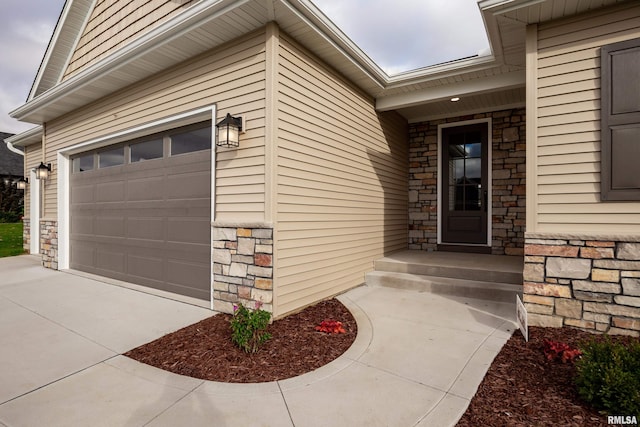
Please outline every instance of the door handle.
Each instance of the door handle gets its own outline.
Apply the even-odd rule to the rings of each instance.
[[[488,192],[486,189],[483,193],[483,197],[484,211],[487,212],[488,196]]]

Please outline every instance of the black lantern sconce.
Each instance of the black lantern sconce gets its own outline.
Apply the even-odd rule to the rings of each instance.
[[[42,161],[39,166],[36,168],[34,170],[36,174],[36,179],[47,180],[52,169],[51,167],[51,163],[46,164],[46,166]]]
[[[225,118],[216,124],[217,132],[217,136],[216,145],[221,147],[230,148],[237,148],[239,145],[239,136],[242,131],[243,133],[243,122],[242,117],[233,117],[228,113]]]
[[[16,183],[16,185],[17,189],[21,190],[25,190],[28,182],[28,178],[20,178]]]

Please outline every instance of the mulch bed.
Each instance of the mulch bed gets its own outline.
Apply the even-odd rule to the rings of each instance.
[[[268,328],[273,337],[264,344],[256,354],[246,354],[231,342],[230,315],[219,314],[165,336],[130,351],[124,355],[139,361],[174,373],[207,380],[236,383],[250,383],[274,381],[297,376],[314,370],[332,361],[342,354],[351,346],[357,334],[357,325],[351,313],[336,299],[322,302],[279,320],[274,321]],[[342,322],[346,333],[330,334],[316,331],[315,327],[328,318]]]
[[[546,328],[530,327],[529,332],[529,343],[525,342],[523,336],[517,331],[508,341],[493,362],[470,405],[457,425],[458,427],[495,426],[608,426],[607,418],[588,406],[579,399],[574,382],[575,367],[572,363],[550,362],[546,360],[543,350],[544,339],[564,342],[576,348],[579,343],[599,336],[571,328]],[[634,338],[615,336],[614,340],[628,341]]]

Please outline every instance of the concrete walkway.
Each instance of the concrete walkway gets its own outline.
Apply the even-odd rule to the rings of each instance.
[[[514,304],[481,301],[406,290],[362,286],[348,292],[339,298],[352,312],[358,323],[359,331],[356,342],[343,356],[314,372],[282,381],[257,384],[232,384],[203,381],[166,372],[134,361],[121,355],[128,350],[211,315],[206,309],[66,273],[43,269],[34,256],[0,258],[0,426],[249,426],[453,426],[464,412],[491,362],[514,330]]]

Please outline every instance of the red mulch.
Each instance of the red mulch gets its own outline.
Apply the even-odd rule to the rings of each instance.
[[[563,342],[575,347],[581,342],[590,340],[594,337],[602,337],[572,328],[546,328],[530,327],[529,332],[529,343],[525,342],[523,337],[518,331],[510,338],[493,362],[466,412],[456,426],[461,427],[492,426],[608,426],[607,418],[588,406],[579,399],[574,382],[575,367],[572,363],[550,362],[546,360],[543,349],[544,339]],[[611,338],[615,340],[629,341],[634,338],[616,336]]]
[[[265,382],[289,378],[312,371],[330,362],[346,351],[356,338],[357,327],[352,315],[339,301],[334,299],[320,303],[275,322],[268,328],[273,338],[265,343],[258,353],[251,355],[244,353],[231,342],[230,315],[217,315],[175,332],[128,352],[126,356],[171,372],[202,379],[225,382]],[[607,418],[588,406],[579,399],[574,383],[575,366],[571,363],[551,362],[546,360],[543,349],[544,340],[560,341],[577,348],[579,343],[599,336],[571,328],[544,328],[530,327],[528,344],[518,331],[511,337],[494,360],[467,410],[458,423],[457,427],[500,426],[517,427],[526,426],[607,426]],[[328,334],[316,331],[315,327],[327,319],[340,320],[347,332],[343,334]],[[611,337],[615,340],[626,341],[637,338]]]
[[[314,370],[334,360],[348,349],[356,338],[357,326],[352,314],[335,298],[307,308],[300,312],[275,321],[267,328],[273,337],[264,344],[256,354],[246,354],[231,342],[230,315],[219,314],[165,336],[128,352],[126,356],[147,364],[182,375],[213,381],[243,383],[268,382],[294,377]],[[330,334],[316,331],[315,327],[328,318],[342,322],[346,333]]]

